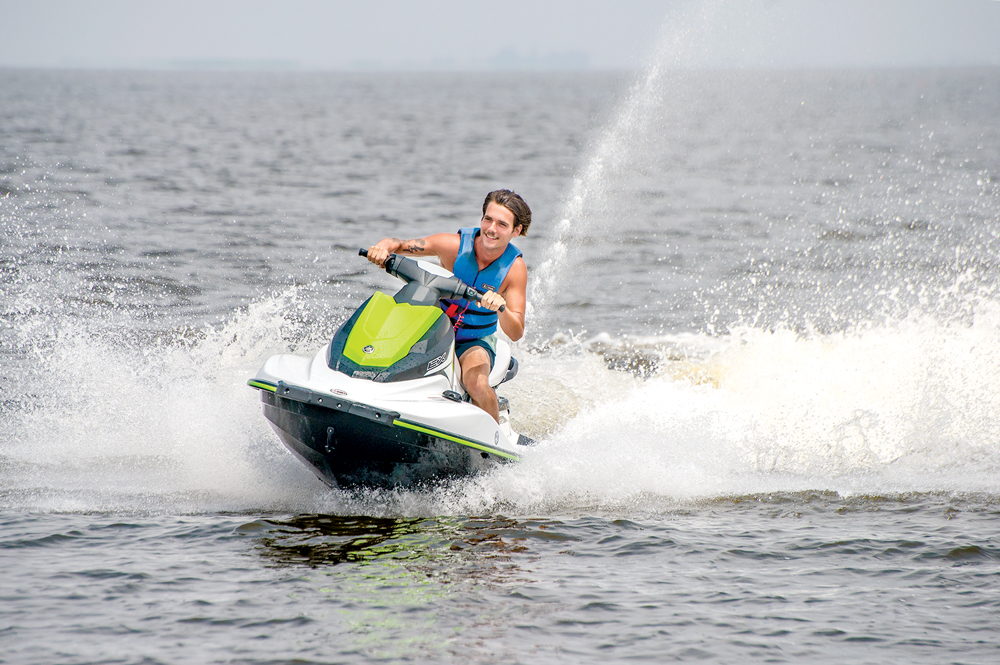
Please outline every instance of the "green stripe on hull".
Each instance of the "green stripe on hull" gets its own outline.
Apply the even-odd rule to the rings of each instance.
[[[519,456],[480,442],[467,439],[442,431],[397,418],[392,419],[392,425],[419,432],[438,438],[450,441],[512,461],[521,461]],[[247,382],[249,386],[273,393],[277,392],[277,385],[262,380],[252,379]],[[301,401],[306,401],[298,398],[292,397]]]
[[[399,419],[394,419],[393,425],[409,429],[450,441],[504,458],[514,461],[520,461],[519,456],[507,452],[481,443],[462,438],[437,430],[432,429],[406,421]]]

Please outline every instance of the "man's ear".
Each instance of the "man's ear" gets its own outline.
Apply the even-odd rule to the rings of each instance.
[[[515,237],[523,235],[523,233],[524,229],[522,224],[516,224],[514,228],[515,232]]]

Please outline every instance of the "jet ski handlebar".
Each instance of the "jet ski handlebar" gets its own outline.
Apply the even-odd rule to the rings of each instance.
[[[459,298],[473,301],[477,303],[486,295],[454,276],[449,277],[431,272],[425,269],[415,260],[395,254],[390,254],[384,265],[386,272],[403,280],[407,284],[396,296],[397,302],[407,301],[413,304],[432,305],[442,298]],[[367,257],[368,253],[367,249],[358,249],[359,256]],[[499,311],[504,311],[506,306],[501,306]]]

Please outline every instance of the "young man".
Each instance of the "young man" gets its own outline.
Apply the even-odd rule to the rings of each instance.
[[[531,210],[519,195],[509,190],[496,190],[486,195],[480,226],[460,229],[457,233],[434,234],[424,238],[405,240],[386,237],[368,249],[368,260],[382,267],[390,253],[404,253],[419,256],[437,256],[442,266],[470,285],[487,293],[479,305],[463,300],[442,302],[442,306],[456,325],[456,351],[462,371],[462,381],[473,403],[498,420],[499,412],[496,394],[487,380],[495,358],[496,331],[497,323],[510,339],[516,341],[523,336],[525,321],[527,268],[519,250],[510,242],[515,236],[526,235],[531,222]]]

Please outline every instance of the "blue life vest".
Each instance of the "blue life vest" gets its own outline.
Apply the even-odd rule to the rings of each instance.
[[[498,291],[516,259],[523,254],[513,244],[509,244],[503,254],[483,269],[479,270],[474,249],[474,240],[480,232],[479,228],[471,227],[459,229],[460,238],[460,248],[452,271],[459,279],[481,291],[491,290]],[[497,313],[464,299],[443,300],[439,303],[455,324],[456,341],[461,341],[484,338],[496,332],[498,320]]]

